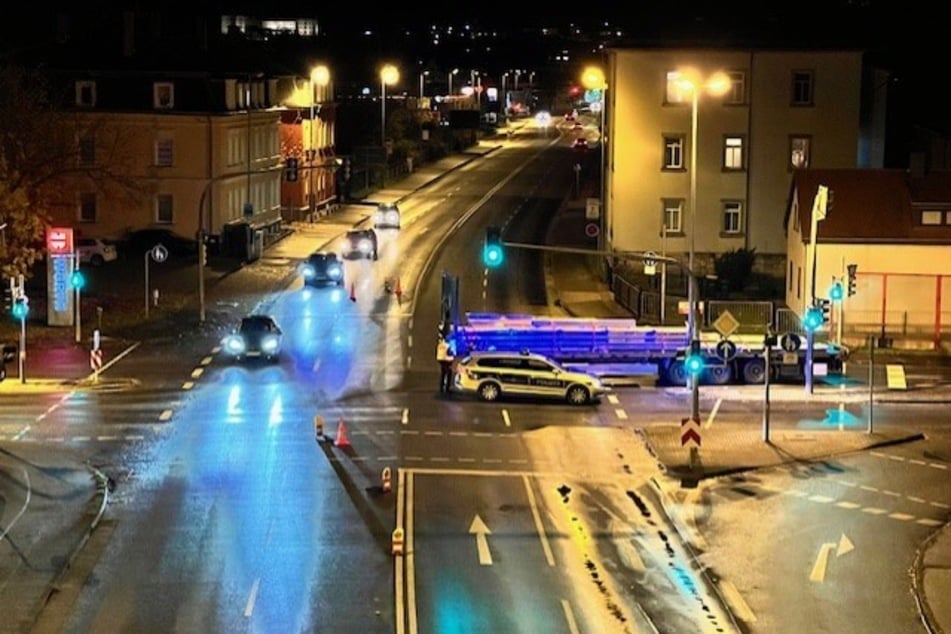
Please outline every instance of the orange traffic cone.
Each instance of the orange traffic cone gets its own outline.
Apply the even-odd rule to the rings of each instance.
[[[401,278],[397,277],[396,280],[395,294],[398,300],[398,302],[401,301],[402,291],[400,279]]]
[[[355,290],[355,288],[354,283],[351,283],[350,292],[350,300],[354,302],[356,301]]]
[[[345,426],[342,416],[339,421],[337,433],[335,441],[335,446],[340,447],[350,446],[350,442],[347,436]]]

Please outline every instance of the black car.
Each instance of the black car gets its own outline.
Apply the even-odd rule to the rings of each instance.
[[[343,263],[334,252],[314,252],[308,256],[301,268],[301,272],[305,286],[316,286],[324,284],[335,284],[339,286],[344,286],[344,268]]]
[[[346,234],[341,245],[341,252],[344,258],[355,258],[359,257],[369,259],[378,260],[378,245],[376,232],[372,229],[358,229],[349,231]]]
[[[162,244],[168,251],[170,257],[181,257],[196,256],[198,252],[198,241],[178,234],[166,228],[145,228],[129,232],[119,244],[121,250],[131,255],[141,255],[150,250],[158,244]]]
[[[277,359],[281,351],[283,332],[272,316],[261,314],[254,314],[242,318],[239,327],[222,340],[222,351],[233,359],[238,361],[248,358],[263,358],[270,361]]]

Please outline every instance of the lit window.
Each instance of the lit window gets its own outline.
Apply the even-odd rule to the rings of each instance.
[[[664,138],[664,169],[684,169],[684,138],[681,136],[669,136]]]
[[[170,109],[174,108],[174,85],[170,82],[155,82],[153,85],[153,106],[157,109]]]
[[[809,167],[811,158],[810,154],[811,138],[806,136],[794,136],[790,138],[790,166],[793,168],[805,168]]]
[[[82,107],[94,107],[96,104],[96,85],[94,81],[77,81],[75,84],[75,97],[76,105]]]
[[[741,233],[742,229],[742,204],[738,201],[727,201],[723,203],[723,233],[736,234]]]
[[[96,222],[97,218],[97,202],[95,193],[83,193],[80,195],[79,212],[79,221],[83,223],[89,223]]]
[[[174,223],[173,204],[173,197],[169,194],[158,194],[156,197],[156,223],[169,224]]]
[[[927,226],[937,226],[942,224],[943,217],[944,215],[942,211],[938,210],[926,210],[921,212],[921,224]]]
[[[663,199],[663,225],[666,229],[666,233],[683,233],[682,222],[684,199]]]
[[[813,75],[812,71],[802,70],[793,71],[792,78],[792,105],[797,106],[809,106],[813,105]]]
[[[737,136],[729,136],[724,139],[724,169],[731,170],[742,170],[744,166],[744,158],[743,147],[744,141],[743,137]]]
[[[173,165],[174,153],[174,145],[172,139],[160,139],[156,141],[155,148],[155,165],[160,166],[169,167]]]

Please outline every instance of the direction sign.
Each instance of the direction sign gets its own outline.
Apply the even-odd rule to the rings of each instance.
[[[685,418],[681,420],[681,442],[682,446],[699,447],[701,443],[700,428],[699,421],[691,419]]]
[[[801,343],[801,339],[797,333],[784,333],[780,339],[780,347],[787,352],[794,352],[800,349]]]
[[[740,327],[740,323],[728,310],[724,310],[713,323],[713,326],[722,337],[726,338],[732,335]]]
[[[589,237],[597,237],[599,233],[599,226],[595,223],[591,222],[586,224],[585,229],[585,234]]]
[[[151,250],[151,256],[153,260],[159,263],[163,262],[167,259],[168,255],[168,251],[166,247],[161,244],[156,244]]]
[[[737,352],[737,347],[735,343],[727,339],[723,339],[716,344],[716,354],[722,361],[727,362],[733,359]]]

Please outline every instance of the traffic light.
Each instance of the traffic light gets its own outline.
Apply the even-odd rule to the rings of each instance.
[[[26,296],[22,296],[15,299],[12,309],[13,316],[18,319],[25,319],[28,313],[28,299]]]
[[[802,319],[803,326],[808,331],[816,331],[823,323],[823,314],[820,308],[816,306],[809,306],[806,311]]]
[[[502,264],[504,257],[503,245],[501,237],[501,228],[497,227],[487,227],[486,234],[483,250],[483,261],[486,266],[492,267],[496,267]]]
[[[3,287],[3,311],[12,311],[14,300],[14,293],[12,288],[8,287]]]
[[[684,360],[684,367],[686,372],[692,376],[697,376],[701,374],[704,368],[704,361],[700,351],[700,341],[697,340],[692,341],[687,355]]]
[[[83,274],[77,268],[70,276],[70,286],[75,289],[82,289],[85,284],[85,279]]]
[[[850,297],[856,294],[856,280],[857,264],[847,264],[848,278],[848,296]]]
[[[298,179],[298,158],[294,157],[290,157],[286,159],[285,172],[285,180],[288,182],[296,182]]]
[[[819,298],[817,301],[819,305],[820,314],[821,316],[822,324],[828,323],[830,320],[831,303],[830,299],[823,298]]]
[[[844,297],[844,291],[842,283],[840,280],[834,280],[829,290],[830,301],[840,302]]]

